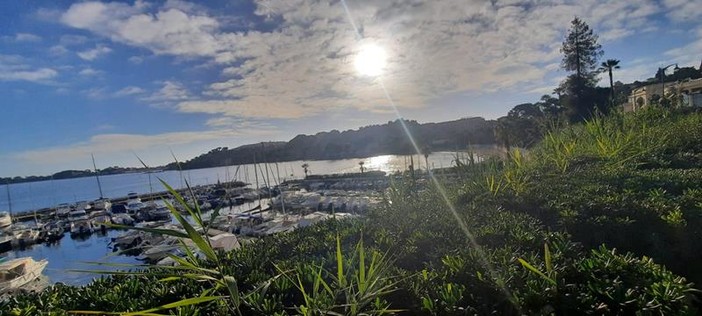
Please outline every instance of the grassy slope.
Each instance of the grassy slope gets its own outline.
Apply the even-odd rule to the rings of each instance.
[[[226,254],[224,270],[238,278],[238,287],[244,292],[254,291],[242,304],[242,313],[255,315],[294,314],[333,311],[343,314],[377,313],[388,308],[415,315],[506,314],[629,314],[635,312],[673,314],[695,314],[698,308],[689,279],[702,283],[699,234],[702,190],[702,116],[654,109],[632,115],[613,115],[551,135],[525,157],[515,152],[508,161],[458,167],[460,182],[446,185],[446,193],[457,212],[452,214],[437,189],[408,181],[395,184],[388,194],[386,204],[362,220],[341,222],[333,221],[287,234],[268,237],[239,251]],[[42,293],[20,296],[0,306],[0,310],[27,313],[88,309],[124,311],[145,309],[192,296],[209,287],[207,282],[184,281],[161,283],[153,276],[103,278],[81,288],[57,285]],[[367,265],[360,265],[361,252],[369,265],[373,253],[386,254],[389,259],[376,261],[381,267],[372,278],[377,284],[394,288],[393,292],[361,290],[360,275],[368,275]],[[227,314],[226,302],[197,306],[201,314]],[[194,308],[179,308],[173,312],[190,315]],[[335,253],[336,236],[340,236],[340,254]],[[466,225],[468,236],[459,227],[459,221]],[[358,251],[361,239],[367,252]],[[344,265],[339,271],[339,254]],[[657,263],[664,263],[674,274]],[[263,292],[260,284],[269,284]]]

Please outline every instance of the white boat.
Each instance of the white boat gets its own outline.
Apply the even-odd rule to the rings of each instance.
[[[94,227],[91,221],[87,219],[83,220],[79,220],[71,222],[70,230],[71,236],[75,236],[87,234],[91,234],[94,230]]]
[[[120,214],[113,214],[111,218],[112,223],[120,225],[127,225],[129,226],[134,225],[134,219],[130,216],[126,214],[122,213],[118,213]]]
[[[56,215],[59,217],[67,217],[68,215],[71,211],[71,206],[67,203],[62,203],[58,205],[56,209]]]
[[[0,293],[5,293],[21,289],[28,283],[35,280],[40,277],[48,262],[46,259],[38,261],[33,260],[31,257],[24,257],[0,263]]]
[[[11,216],[9,212],[3,211],[4,212],[0,212],[0,229],[5,229],[12,225],[12,221]]]
[[[130,203],[132,201],[137,202],[141,202],[141,199],[140,199],[138,194],[134,192],[130,192],[126,195]]]
[[[88,211],[92,209],[92,208],[91,204],[87,201],[78,201],[80,202],[76,202],[76,206],[75,209],[78,210],[83,210],[87,212]]]
[[[135,200],[130,200],[127,204],[127,213],[130,215],[134,215],[138,214],[140,210],[146,207],[147,206],[143,203],[139,201]]]
[[[23,228],[17,227],[19,228],[12,231],[13,238],[12,242],[12,246],[17,247],[22,247],[31,245],[36,243],[39,239],[40,235],[40,231],[35,229],[27,228],[25,225]]]
[[[102,199],[95,200],[93,203],[94,207],[94,209],[99,210],[104,210],[110,212],[112,204],[110,200],[106,198],[102,198]]]
[[[108,228],[108,224],[112,222],[111,218],[106,210],[96,210],[98,211],[93,211],[89,216],[92,223],[92,226],[96,229],[106,230]]]
[[[68,220],[72,222],[75,221],[84,220],[88,220],[89,218],[85,210],[80,209],[76,209],[78,210],[72,211],[68,214]]]
[[[153,262],[157,262],[166,257],[168,254],[177,252],[181,246],[179,242],[178,238],[166,238],[164,241],[156,245],[150,247],[143,252],[139,259],[148,261]]]

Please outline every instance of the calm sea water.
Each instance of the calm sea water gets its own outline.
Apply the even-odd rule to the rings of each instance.
[[[141,263],[133,257],[114,255],[109,246],[110,239],[124,232],[118,231],[108,231],[106,235],[94,234],[85,239],[73,239],[67,235],[57,243],[52,245],[39,244],[24,250],[15,250],[0,255],[10,258],[30,256],[36,260],[48,259],[49,263],[45,271],[51,282],[61,282],[74,285],[86,284],[99,275],[88,273],[71,272],[68,270],[104,270],[110,267],[87,264],[86,262]],[[104,196],[113,198],[124,197],[129,192],[143,193],[164,190],[157,179],[162,179],[174,187],[183,187],[185,180],[192,185],[201,185],[236,179],[250,183],[255,183],[254,165],[242,165],[182,171],[166,171],[152,174],[138,173],[104,176],[100,177]],[[93,200],[100,197],[95,177],[81,178],[15,184],[9,185],[13,211],[23,211],[54,206],[63,202],[71,203],[81,200]],[[329,160],[319,161],[295,161],[268,165],[268,178],[273,185],[286,179],[302,178],[304,174],[302,163],[308,163],[311,174],[328,174],[354,172],[359,172],[359,162],[363,161],[365,170],[378,170],[388,172],[405,170],[412,160],[417,168],[426,169],[425,157],[384,155],[360,159]],[[455,166],[456,152],[438,152],[430,155],[428,161],[431,168]],[[480,156],[496,153],[496,149],[488,146],[475,151]],[[266,171],[265,166],[259,165],[259,184],[263,186]],[[5,194],[1,194],[0,209],[8,209],[8,201]],[[254,205],[242,205],[243,209],[249,209]],[[467,158],[466,154],[457,153],[460,157]]]
[[[179,171],[167,171],[152,173],[135,173],[101,176],[100,180],[104,197],[112,198],[124,197],[130,192],[145,193],[165,190],[158,179],[162,179],[175,188],[183,188],[186,181],[192,186],[235,180],[239,180],[255,185],[254,165],[232,166]],[[298,179],[304,177],[302,164],[307,163],[311,174],[328,174],[354,172],[359,172],[359,162],[363,161],[365,170],[378,170],[391,173],[396,171],[405,170],[412,160],[417,168],[426,169],[424,157],[415,155],[411,158],[407,156],[382,155],[373,157],[352,159],[286,162],[268,165],[258,164],[259,186],[266,186],[269,180],[272,186],[287,179]],[[100,197],[96,177],[79,178],[22,183],[9,185],[11,208],[13,212],[19,212],[56,206],[60,203],[73,203],[83,200],[94,200]],[[428,162],[434,168],[454,166],[457,152],[437,152],[429,155]],[[10,206],[6,192],[0,192],[0,210],[9,210]],[[491,154],[497,150],[493,147],[479,147],[474,151],[479,155]],[[467,157],[465,153],[458,153],[459,156]],[[2,191],[7,191],[3,185]]]

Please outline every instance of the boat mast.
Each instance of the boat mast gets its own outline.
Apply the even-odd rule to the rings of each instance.
[[[258,172],[256,166],[256,156],[254,152],[254,167],[256,182],[257,196],[258,194],[259,209],[261,209],[261,198],[259,185],[258,178]]]
[[[283,189],[280,182],[280,175],[279,170],[278,163],[275,163],[278,180],[277,184],[279,188],[280,192],[280,196],[282,207],[282,211],[285,216],[286,213],[285,209],[284,196]]]
[[[10,184],[9,180],[7,180],[6,187],[7,196],[8,202],[8,206],[11,219],[12,217],[12,210],[10,190]]]
[[[96,168],[95,157],[94,159],[94,154],[91,153],[92,161],[93,164],[96,177],[100,195],[100,199],[104,198],[103,197],[103,192],[101,186],[101,182],[100,182],[98,169]]]

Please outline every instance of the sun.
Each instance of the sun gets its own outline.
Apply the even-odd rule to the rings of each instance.
[[[381,75],[386,65],[386,54],[384,49],[376,45],[370,44],[361,48],[355,59],[355,69],[362,75],[375,77]]]

